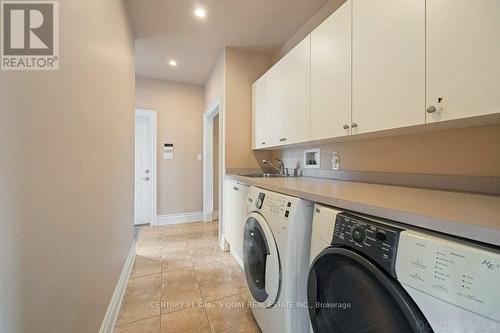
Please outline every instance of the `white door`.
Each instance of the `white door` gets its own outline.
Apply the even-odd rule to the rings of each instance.
[[[353,50],[353,65],[352,134],[362,133],[422,124],[425,122],[425,0],[353,0]]]
[[[351,115],[351,14],[352,0],[344,4],[311,33],[311,140],[316,140],[341,136],[350,135]]]
[[[500,112],[500,0],[433,0],[427,2],[426,8],[427,16],[427,101],[426,106],[429,110],[426,114],[426,123],[496,113]]]
[[[153,224],[153,219],[155,215],[154,210],[154,181],[153,177],[154,165],[154,144],[153,140],[154,122],[152,115],[142,111],[136,110],[135,127],[135,205],[134,220],[136,225],[143,224]]]

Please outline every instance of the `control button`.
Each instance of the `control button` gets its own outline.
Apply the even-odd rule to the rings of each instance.
[[[287,209],[285,212],[285,217],[288,217],[289,216],[289,212]]]
[[[376,238],[380,241],[385,241],[386,239],[386,235],[385,233],[381,231],[377,231],[376,234]]]
[[[355,241],[361,243],[365,239],[366,235],[366,233],[364,227],[360,225],[355,225],[352,230],[351,232],[352,238]]]
[[[291,207],[291,202],[288,202],[287,205],[287,207]]]

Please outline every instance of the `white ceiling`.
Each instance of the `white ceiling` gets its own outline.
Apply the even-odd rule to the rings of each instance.
[[[128,0],[130,9],[135,37],[136,75],[141,76],[187,83],[201,84],[205,83],[215,62],[225,46],[265,52],[271,54],[281,46],[316,12],[325,4],[328,0],[207,0],[203,1],[181,0]],[[197,5],[204,7],[208,15],[203,19],[199,19],[193,15]],[[178,66],[174,68],[169,66],[167,61],[172,58],[177,61]]]

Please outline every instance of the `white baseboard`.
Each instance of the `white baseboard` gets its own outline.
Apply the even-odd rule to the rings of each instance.
[[[126,288],[131,272],[135,258],[136,253],[135,248],[135,239],[134,241],[122,270],[120,277],[116,286],[110,302],[100,328],[99,333],[112,333],[114,329],[118,316],[120,308],[125,292]]]
[[[219,217],[218,211],[212,211],[214,212],[204,214],[203,221],[206,222],[211,222],[218,219],[218,215]]]
[[[183,223],[198,222],[203,221],[203,212],[199,211],[201,212],[193,212],[173,214],[162,215],[158,215],[156,219],[156,224],[154,225],[166,225]]]

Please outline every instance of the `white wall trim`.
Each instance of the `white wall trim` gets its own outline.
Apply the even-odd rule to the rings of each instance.
[[[154,225],[156,223],[157,209],[157,167],[158,160],[157,153],[158,148],[157,145],[157,111],[152,109],[136,108],[135,115],[148,116],[151,122],[152,130],[151,136],[152,144],[152,157],[153,161],[152,165],[151,180],[153,185],[152,192],[152,208],[151,206],[152,213],[151,217],[150,225]],[[135,165],[134,167],[134,183],[135,181]],[[134,212],[134,224],[135,222],[135,210]],[[134,165],[135,163],[135,155],[134,157]]]
[[[99,333],[112,333],[114,329],[118,316],[128,282],[134,262],[136,254],[135,240],[134,240],[124,265],[120,276],[107,309],[106,313],[100,327]]]
[[[204,216],[202,211],[197,212],[193,212],[183,213],[172,214],[160,215],[157,216],[155,225],[166,225],[184,223],[199,222],[203,221]]]
[[[203,220],[208,223],[214,219],[214,211],[219,209],[214,207],[213,189],[214,185],[213,180],[213,126],[214,118],[219,114],[219,171],[219,181],[222,177],[224,164],[224,137],[223,106],[222,95],[214,100],[203,114]],[[219,200],[221,196],[221,191],[220,180],[219,183]]]

